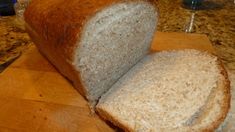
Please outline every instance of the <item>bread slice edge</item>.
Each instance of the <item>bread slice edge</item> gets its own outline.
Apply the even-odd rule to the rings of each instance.
[[[221,81],[223,83],[222,85],[217,87],[217,90],[215,94],[219,92],[221,90],[223,94],[223,98],[221,106],[221,112],[216,118],[215,116],[213,123],[209,126],[204,127],[206,128],[201,128],[201,131],[211,131],[216,130],[225,119],[228,113],[230,108],[231,94],[230,87],[230,83],[227,72],[221,60],[219,59],[217,60],[218,64],[218,68],[220,69],[220,74],[222,78]],[[206,113],[208,111],[203,111],[202,115],[199,118],[203,119],[204,118],[207,116]],[[213,103],[214,100],[212,100],[207,103]],[[209,107],[213,107],[214,104],[211,104],[213,105]],[[214,109],[210,109],[210,111],[212,110]]]
[[[192,127],[186,127],[186,129],[183,128],[182,130],[185,131],[213,131],[217,128],[219,127],[219,126],[224,120],[225,119],[230,108],[231,93],[230,92],[230,82],[228,78],[228,75],[221,60],[219,59],[217,60],[219,71],[220,69],[220,77],[221,77],[220,81],[222,82],[222,86],[217,86],[214,94],[219,93],[217,92],[222,92],[223,94],[222,100],[223,104],[220,104],[221,110],[220,114],[213,118],[213,120],[211,124],[205,127],[195,129],[197,126],[198,125],[197,123],[196,126],[192,125]],[[101,107],[103,106],[98,104],[96,108],[97,113],[99,114],[102,119],[109,121],[115,125],[116,126],[121,128],[125,131],[135,131],[134,129],[124,123],[116,117],[111,114],[103,108]],[[198,120],[202,120],[207,117],[207,114],[206,114],[208,111],[202,111],[202,112],[198,118],[196,119]],[[210,107],[213,107],[215,99],[214,97],[213,99],[208,102],[207,104],[213,103]],[[210,109],[209,108],[209,112],[213,110],[214,109]],[[207,105],[206,108],[208,108]],[[199,124],[200,125],[200,122]],[[180,131],[180,128],[179,129]]]

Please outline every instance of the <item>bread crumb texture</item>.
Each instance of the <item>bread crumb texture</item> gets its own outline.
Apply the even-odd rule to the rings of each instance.
[[[78,45],[75,56],[75,62],[73,63],[76,68],[80,73],[83,84],[87,91],[88,95],[88,99],[91,101],[97,101],[103,93],[105,93],[115,82],[141,59],[148,53],[154,33],[156,29],[157,21],[157,13],[154,6],[147,2],[141,1],[134,2],[127,2],[116,4],[106,8],[99,12],[87,22],[82,35],[81,41]]]
[[[178,128],[183,128],[193,122],[194,115],[197,115],[207,102],[209,97],[213,90],[217,87],[220,76],[220,70],[218,67],[217,57],[211,55],[205,52],[194,50],[183,50],[181,51],[167,51],[151,54],[144,58],[117,82],[112,87],[106,94],[102,96],[97,107],[106,111],[123,124],[127,124],[130,129],[137,131],[152,131],[171,130],[175,130]],[[220,106],[216,105],[217,110],[207,114],[211,117],[214,117],[211,114],[220,112]],[[211,123],[209,118],[203,120],[207,125]],[[187,129],[180,129],[183,131]],[[223,94],[222,92],[217,94]]]

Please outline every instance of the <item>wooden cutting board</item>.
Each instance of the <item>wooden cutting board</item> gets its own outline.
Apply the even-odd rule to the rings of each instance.
[[[50,63],[44,58],[40,54],[36,48],[33,45],[28,51],[7,68],[4,72],[0,74],[0,131],[12,131],[33,132],[37,131],[42,132],[105,132],[114,131],[108,125],[97,116],[90,113],[87,102],[73,87],[64,77],[60,75]],[[177,33],[162,33],[158,32],[153,40],[152,51],[192,48],[202,50],[206,50],[210,52],[214,52],[213,48],[206,35]]]

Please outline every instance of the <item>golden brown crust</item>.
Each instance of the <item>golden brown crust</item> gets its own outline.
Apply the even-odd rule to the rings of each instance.
[[[29,35],[35,44],[38,44],[38,49],[42,54],[44,56],[50,60],[49,62],[50,62],[54,65],[56,65],[56,67],[55,67],[57,70],[60,69],[60,71],[63,75],[69,79],[76,79],[79,81],[75,82],[71,82],[77,87],[79,87],[78,91],[83,95],[87,94],[86,93],[86,90],[82,86],[78,78],[77,73],[80,71],[74,71],[74,69],[71,64],[70,64],[67,62],[60,61],[60,57],[54,57],[52,56],[56,56],[56,52],[51,52],[52,55],[48,55],[49,51],[50,53],[50,48],[48,48],[47,42],[43,41],[37,32],[35,31],[26,23],[25,26],[26,30],[29,34]],[[40,45],[43,44],[47,44],[43,47],[46,48],[42,51],[40,47],[44,45]]]
[[[223,122],[226,117],[228,112],[229,112],[230,106],[231,97],[230,88],[230,82],[228,76],[228,75],[221,60],[219,58],[218,60],[218,65],[221,72],[221,74],[224,78],[224,84],[223,91],[224,97],[222,102],[224,103],[220,105],[222,106],[221,107],[222,111],[218,117],[214,120],[213,124],[210,125],[212,126],[209,126],[202,131],[208,132],[206,131],[213,131],[217,128],[218,128],[221,123]]]
[[[216,117],[211,125],[206,127],[207,128],[202,128],[202,131],[205,132],[211,132],[218,128],[219,126],[224,120],[225,119],[228,112],[230,108],[231,93],[230,92],[230,82],[228,78],[228,75],[221,61],[221,60],[218,59],[218,66],[221,72],[220,73],[223,77],[223,87],[220,87],[223,89],[219,89],[223,91],[224,96],[223,101],[220,101],[224,103],[220,104],[221,106],[221,111],[222,111],[219,116]]]
[[[154,0],[33,0],[27,8],[24,14],[27,27],[26,28],[31,38],[38,48],[43,55],[47,57],[54,66],[65,76],[72,81],[75,86],[83,96],[87,97],[87,92],[82,83],[80,79],[80,73],[76,70],[72,64],[74,60],[74,51],[78,46],[76,43],[80,41],[83,29],[88,20],[98,12],[114,4],[122,2],[143,1],[154,3]]]
[[[225,119],[230,107],[231,94],[230,91],[230,82],[228,78],[228,75],[221,61],[219,59],[218,62],[218,66],[220,70],[221,74],[223,78],[223,87],[215,90],[222,90],[223,92],[224,97],[222,101],[220,102],[224,102],[221,105],[221,111],[222,111],[218,116],[214,118],[213,123],[208,126],[207,126],[204,128],[199,128],[195,129],[196,126],[201,125],[199,124],[203,122],[200,122],[194,125],[190,128],[186,128],[186,130],[191,131],[209,132],[213,132],[224,120]],[[103,109],[98,107],[97,109],[96,109],[99,115],[106,120],[108,120],[112,122],[115,125],[121,128],[126,131],[134,131],[132,128],[124,123],[123,123],[118,119],[113,116],[109,113]],[[202,118],[202,120],[204,116],[208,116],[206,114],[202,113],[202,115],[198,118]]]
[[[199,130],[196,130],[194,131],[210,132],[214,131],[215,129],[219,127],[219,126],[224,120],[225,119],[230,107],[231,94],[230,93],[230,81],[229,81],[227,73],[223,65],[223,64],[220,59],[217,60],[218,66],[218,67],[220,70],[220,74],[222,78],[219,83],[223,83],[218,85],[217,89],[213,89],[216,90],[213,92],[212,90],[212,96],[210,100],[206,105],[207,105],[199,117],[198,116],[197,123],[192,126],[194,127],[201,124],[201,120],[203,120],[207,115],[209,113],[212,108],[213,110],[213,105],[215,105],[213,102],[218,91],[223,93],[223,100],[218,101],[223,103],[220,103],[221,109],[221,111],[219,115],[213,119],[213,123],[208,126],[207,126],[204,128],[199,128]],[[213,57],[217,55],[212,55]],[[222,86],[219,86],[220,85]]]

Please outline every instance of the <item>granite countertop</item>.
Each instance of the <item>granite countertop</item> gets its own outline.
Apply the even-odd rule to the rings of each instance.
[[[195,15],[193,27],[193,33],[199,33],[206,34],[209,38],[217,52],[217,53],[221,58],[226,66],[231,70],[235,70],[235,5],[234,0],[215,0],[207,4],[218,8],[214,8],[216,9],[200,10],[195,12]],[[157,5],[158,3],[158,8],[160,13],[159,18],[159,22],[158,31],[172,32],[184,32],[186,27],[190,21],[190,18],[193,13],[192,11],[182,8],[182,0],[176,0],[175,1],[169,0],[158,0]]]
[[[234,0],[213,0],[207,1],[208,5],[205,7],[218,7],[214,9],[209,9],[201,10],[194,12],[188,9],[182,8],[182,0],[157,0],[157,4],[159,12],[159,16],[158,31],[167,32],[185,32],[185,27],[189,24],[191,16],[195,13],[192,33],[206,34],[209,38],[217,52],[218,56],[222,59],[229,72],[232,88],[235,89],[235,5]],[[29,37],[25,31],[23,26],[23,22],[15,16],[10,16],[8,17],[0,17],[0,73],[15,59],[25,50],[32,44]],[[231,112],[227,126],[231,126],[235,126],[235,105],[232,101],[232,107]],[[234,128],[230,129],[235,131],[235,128]],[[235,100],[234,96],[231,97]],[[223,130],[226,130],[227,127]],[[235,90],[232,91],[235,92]]]
[[[27,33],[25,32],[24,27],[23,21],[22,21],[15,16],[12,16],[8,17],[0,17],[0,73],[14,60],[18,57],[19,57],[22,52],[27,49],[28,46],[32,43]]]

